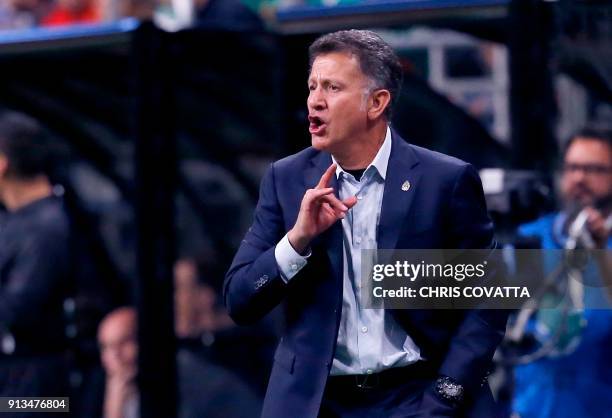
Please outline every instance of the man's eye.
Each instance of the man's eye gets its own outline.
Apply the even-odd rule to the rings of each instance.
[[[338,91],[339,89],[339,87],[335,85],[330,85],[329,88],[331,91]]]
[[[309,85],[308,88],[311,92],[312,91],[316,89],[317,88],[313,85]]]

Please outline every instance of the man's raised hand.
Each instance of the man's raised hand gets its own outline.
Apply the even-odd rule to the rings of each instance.
[[[302,200],[299,213],[294,227],[288,233],[288,238],[290,243],[297,252],[303,254],[306,249],[314,238],[326,230],[338,220],[344,218],[346,212],[356,204],[357,200],[355,196],[350,197],[342,201],[335,196],[333,188],[328,187],[332,178],[336,170],[336,164],[332,164],[325,172],[315,188],[307,190]]]

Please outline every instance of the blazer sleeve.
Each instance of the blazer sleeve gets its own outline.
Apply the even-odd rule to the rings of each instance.
[[[468,394],[473,393],[479,389],[490,369],[493,355],[504,335],[509,311],[492,309],[472,309],[466,313],[464,318],[451,341],[448,352],[439,370],[439,374],[451,377],[463,385]],[[494,247],[493,232],[493,225],[488,215],[481,182],[477,172],[471,165],[465,165],[458,177],[453,189],[450,211],[453,215],[449,221],[449,231],[452,244],[457,248],[485,249]],[[496,275],[496,270],[492,269],[489,274]],[[486,280],[493,280],[492,276]]]
[[[255,322],[260,319],[282,301],[286,293],[287,285],[281,278],[274,253],[276,245],[284,235],[284,230],[282,212],[277,196],[275,182],[275,168],[273,163],[268,169],[261,182],[259,198],[254,215],[254,219],[241,244],[226,275],[223,288],[223,295],[226,308],[234,321],[239,324],[246,324]]]

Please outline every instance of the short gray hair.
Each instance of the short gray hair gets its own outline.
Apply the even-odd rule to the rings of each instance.
[[[311,68],[315,59],[320,55],[336,52],[348,53],[356,57],[362,71],[365,76],[371,80],[375,89],[387,89],[391,95],[391,100],[385,111],[385,115],[389,121],[392,115],[393,104],[398,98],[402,80],[402,68],[398,57],[394,50],[375,32],[366,30],[343,30],[324,35],[315,40],[309,48],[309,64]]]

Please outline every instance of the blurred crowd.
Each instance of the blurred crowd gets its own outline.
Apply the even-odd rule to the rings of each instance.
[[[0,0],[0,29],[20,29],[41,26],[46,27],[82,23],[96,23],[113,20],[123,17],[132,16],[141,18],[150,16],[154,6],[154,2],[147,0]]]
[[[0,0],[0,30],[55,26],[82,23],[97,23],[111,21],[125,17],[135,17],[141,19],[151,18],[156,13],[160,15],[177,14],[177,10],[192,6],[196,15],[204,14],[216,17],[237,19],[274,21],[276,10],[303,6],[326,7],[355,4],[355,0]]]
[[[192,9],[187,15],[194,15],[188,18],[195,24],[207,24],[214,23],[216,27],[228,29],[262,29],[262,25],[258,11],[263,11],[258,2],[243,2],[239,0],[190,0],[186,1],[166,0],[0,0],[0,30],[19,29],[25,29],[37,27],[53,27],[76,24],[90,24],[110,22],[127,17],[134,17],[140,19],[150,19],[156,15],[163,19],[181,19],[179,15],[187,10]]]

